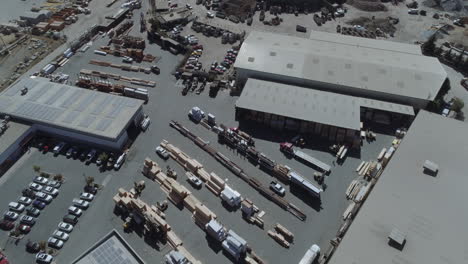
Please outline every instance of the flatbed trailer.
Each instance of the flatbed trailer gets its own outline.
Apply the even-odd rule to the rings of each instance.
[[[323,172],[328,173],[331,171],[331,167],[327,164],[303,152],[302,151],[293,149],[293,147],[292,143],[288,143],[286,142],[280,144],[280,150],[284,152],[288,153],[292,155],[297,159],[309,165],[311,165],[318,168],[323,171]]]

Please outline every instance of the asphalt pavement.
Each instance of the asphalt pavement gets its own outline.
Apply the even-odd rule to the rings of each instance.
[[[201,94],[190,93],[186,96],[181,96],[181,88],[176,86],[176,79],[170,74],[183,56],[175,56],[153,44],[148,44],[145,51],[161,58],[156,64],[161,68],[161,75],[126,72],[112,68],[106,68],[87,64],[91,58],[117,63],[120,59],[112,56],[98,57],[92,53],[94,46],[85,53],[77,53],[64,68],[57,70],[69,74],[73,79],[82,67],[152,80],[157,83],[155,88],[149,88],[150,100],[143,108],[153,121],[148,130],[138,136],[129,151],[128,158],[119,171],[100,172],[95,164],[88,165],[76,160],[41,153],[33,149],[19,160],[0,180],[0,209],[6,209],[8,202],[18,199],[22,191],[32,179],[33,173],[32,166],[37,165],[50,172],[63,174],[66,179],[58,197],[42,213],[32,231],[16,245],[12,240],[7,238],[7,232],[0,231],[0,246],[14,263],[32,263],[33,256],[25,253],[24,247],[28,238],[35,241],[46,240],[55,229],[71,202],[82,191],[86,176],[95,176],[96,182],[106,184],[78,223],[69,240],[56,258],[57,263],[70,263],[112,229],[116,229],[147,263],[160,263],[171,248],[167,245],[152,245],[134,232],[124,234],[122,226],[123,221],[113,213],[114,204],[112,198],[120,187],[129,190],[135,181],[146,180],[146,187],[141,198],[150,204],[167,199],[158,184],[151,182],[141,174],[144,159],[149,156],[164,168],[167,164],[177,171],[179,181],[192,191],[194,195],[216,214],[221,222],[244,238],[258,255],[269,263],[297,263],[311,244],[317,244],[324,249],[335,235],[341,223],[341,216],[347,205],[345,191],[351,181],[357,177],[355,170],[362,160],[375,159],[382,147],[391,145],[392,137],[379,134],[375,143],[365,143],[359,155],[347,158],[343,165],[335,165],[325,181],[326,187],[320,203],[313,198],[287,186],[286,198],[307,214],[307,220],[302,222],[259,194],[246,183],[239,179],[206,153],[169,126],[170,119],[178,121],[204,139],[210,141],[212,146],[243,168],[248,174],[257,177],[263,184],[268,184],[273,178],[226,147],[217,143],[216,135],[203,127],[188,120],[187,114],[191,107],[198,106],[208,113],[213,113],[218,121],[232,127],[240,125],[234,120],[234,105],[237,98],[229,95],[228,91],[221,90],[215,98],[209,97],[207,89]],[[249,224],[242,219],[240,211],[230,211],[223,207],[220,200],[204,187],[200,190],[195,190],[186,182],[183,169],[173,161],[163,161],[155,153],[154,149],[164,138],[203,164],[208,171],[213,171],[227,181],[228,185],[241,193],[243,197],[251,199],[264,212],[265,230]],[[188,210],[181,210],[170,204],[165,217],[190,253],[204,263],[231,263],[216,244],[209,243],[204,232],[195,225]],[[278,162],[289,166],[311,180],[314,170],[298,161],[288,159],[280,152],[278,143],[288,139],[288,135],[258,126],[248,128],[253,132],[257,148]],[[289,249],[285,249],[267,236],[267,230],[280,223],[295,234],[295,242]],[[331,154],[314,147],[304,151],[331,165],[334,158]],[[98,37],[94,43],[96,47],[107,42],[108,38]],[[137,23],[131,33],[138,35]]]

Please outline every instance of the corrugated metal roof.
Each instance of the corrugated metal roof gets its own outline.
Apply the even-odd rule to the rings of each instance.
[[[240,97],[236,103],[236,107],[268,113],[314,122],[345,128],[356,130],[360,130],[360,107],[365,107],[399,113],[409,115],[414,115],[414,111],[412,107],[403,105],[374,100],[322,91],[313,89],[254,79],[248,79]]]
[[[59,127],[108,139],[116,139],[117,137],[126,126],[130,120],[140,108],[143,103],[141,100],[98,92],[62,84],[52,83],[44,78],[22,78],[0,94],[0,113],[4,113],[14,117],[36,123],[48,124]],[[24,87],[28,87],[28,91],[25,95],[21,95],[21,91]]]
[[[316,37],[308,39],[264,32],[252,31],[244,42],[235,63],[235,67],[249,70],[293,77],[315,81],[319,83],[325,83],[375,91],[383,93],[428,100],[434,99],[447,76],[446,72],[436,58],[424,56],[417,52],[417,48],[410,45],[399,43],[392,45],[387,41],[367,39],[357,39],[351,42],[347,36],[320,32]],[[312,37],[317,33],[313,32]]]
[[[465,225],[468,221],[468,212],[466,208],[468,177],[466,177],[466,160],[468,156],[468,142],[464,139],[468,133],[468,124],[425,111],[420,111],[409,130],[352,223],[329,262],[331,264],[353,263],[370,264],[380,263],[431,264],[467,263],[468,230]],[[405,235],[406,243],[403,249],[399,250],[389,245],[388,235],[396,227]],[[439,171],[435,176],[425,173],[423,167],[426,160],[431,160],[439,165]]]

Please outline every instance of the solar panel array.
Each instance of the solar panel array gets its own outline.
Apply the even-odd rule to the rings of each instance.
[[[135,262],[130,259],[131,257],[127,252],[123,251],[121,247],[117,243],[117,246],[113,239],[109,239],[102,244],[91,253],[92,260],[97,264],[130,264]]]

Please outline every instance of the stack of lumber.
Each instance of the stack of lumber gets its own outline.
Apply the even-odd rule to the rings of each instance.
[[[202,264],[201,262],[197,260],[182,246],[178,246],[177,249],[182,255],[186,257],[186,259],[190,262],[188,263],[197,264]]]
[[[267,233],[268,235],[281,245],[286,248],[288,248],[290,247],[290,243],[284,238],[282,234],[276,232],[271,230],[270,229]]]
[[[351,202],[343,214],[343,220],[346,220],[353,217],[357,208],[356,204],[355,202]]]
[[[203,168],[201,168],[197,170],[195,174],[204,182],[207,182],[210,178],[210,174]]]
[[[200,203],[196,205],[195,204],[195,209],[192,215],[192,217],[197,225],[204,230],[207,223],[211,221],[212,219],[216,219],[217,218],[215,214],[204,205]]]
[[[206,183],[206,188],[212,192],[217,196],[219,196],[222,191],[223,191],[225,187],[225,183],[224,180],[223,180],[213,172],[212,173],[211,171],[209,180]]]
[[[260,212],[259,208],[253,204],[255,203],[248,199],[244,199],[241,203],[241,207],[243,215],[243,216],[248,222],[256,225],[262,228],[263,228],[264,224],[264,220],[262,218],[266,212],[262,211]]]
[[[356,196],[362,187],[364,185],[358,180],[353,180],[349,186],[346,191],[346,195],[347,199],[352,200],[354,200]]]
[[[277,232],[283,236],[287,241],[292,242],[294,238],[294,234],[287,229],[283,226],[281,224],[277,223],[274,228],[276,231]]]
[[[168,233],[167,231],[167,240],[172,247],[175,248],[176,248],[182,245],[184,243],[181,240],[173,231],[169,231]]]
[[[171,191],[169,192],[168,199],[177,205],[179,205],[184,202],[182,201],[191,193],[187,189],[176,181],[171,178],[169,178],[173,180],[171,186]]]
[[[200,201],[193,195],[189,194],[183,201],[184,207],[186,207],[192,214],[195,211],[196,205],[200,204]]]
[[[283,182],[289,182],[290,178],[289,174],[290,170],[285,166],[280,164],[276,164],[273,169],[274,176],[278,179]]]

